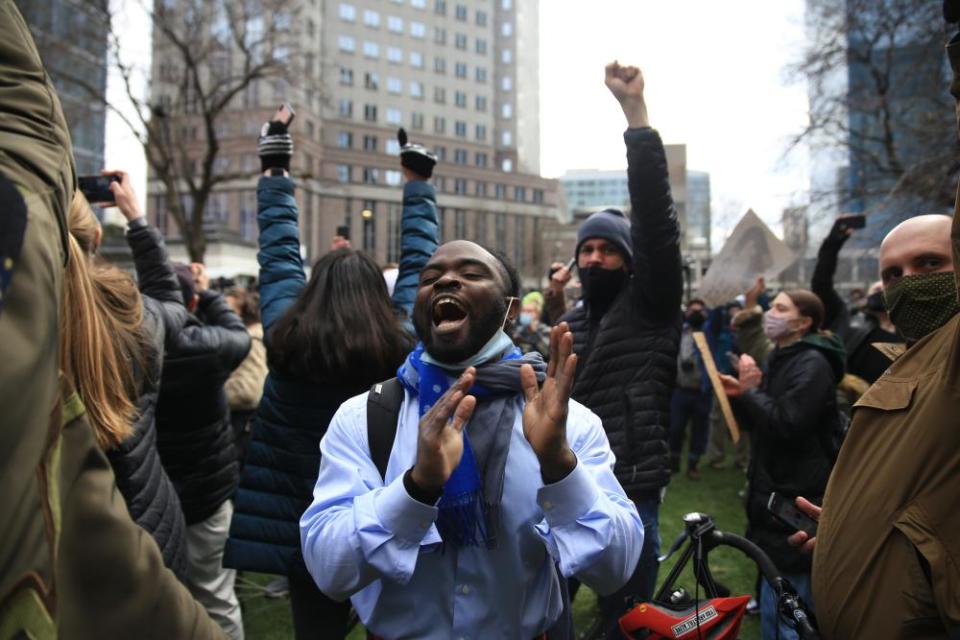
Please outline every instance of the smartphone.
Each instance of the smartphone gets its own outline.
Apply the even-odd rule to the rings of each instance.
[[[295,111],[289,103],[282,103],[279,107],[275,114],[274,113],[273,121],[281,122],[288,126],[292,123],[295,118]]]
[[[793,501],[785,498],[775,492],[772,492],[767,503],[767,508],[776,519],[788,527],[797,530],[806,532],[811,537],[816,536],[817,528],[817,522],[798,508]]]
[[[565,267],[567,271],[571,271],[575,265],[576,263],[576,257],[574,257],[567,263],[566,263]]]
[[[866,215],[853,215],[855,216],[850,216],[843,219],[843,223],[846,228],[853,229],[861,229],[865,228],[866,224]]]
[[[115,204],[115,198],[113,193],[110,188],[111,183],[120,181],[119,176],[82,176],[78,177],[79,188],[90,204],[106,203]]]

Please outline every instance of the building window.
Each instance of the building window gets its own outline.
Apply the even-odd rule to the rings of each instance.
[[[478,141],[486,141],[487,135],[487,129],[485,125],[481,124],[477,124],[475,127],[475,139]]]
[[[467,126],[466,122],[462,121],[455,121],[455,135],[458,137],[466,137],[467,133]]]
[[[376,73],[367,72],[364,76],[364,85],[366,89],[371,90],[377,90],[379,82],[378,74]]]
[[[455,73],[456,77],[461,78],[467,78],[467,67],[466,63],[457,62],[455,66]]]
[[[365,167],[363,170],[363,182],[366,184],[378,184],[379,180],[379,170],[376,168]]]
[[[435,0],[434,6],[434,10],[436,14],[445,16],[447,13],[447,4],[446,0]]]
[[[402,175],[401,171],[395,170],[386,170],[384,173],[384,180],[387,185],[394,186],[399,186],[402,181]]]
[[[352,148],[352,133],[348,131],[342,131],[338,133],[337,142],[337,146],[341,148]]]
[[[512,23],[508,22],[504,22],[501,26],[501,33],[503,37],[508,37],[512,35]]]
[[[339,102],[339,113],[340,117],[347,118],[352,118],[353,114],[353,104],[352,100],[346,99],[341,99]]]
[[[508,158],[504,158],[501,163],[501,168],[503,172],[508,173],[513,172],[513,163],[512,159]]]
[[[353,70],[346,68],[340,68],[340,72],[339,79],[341,85],[349,86],[353,86]]]
[[[457,4],[455,10],[455,16],[457,20],[463,21],[467,21],[467,7],[461,4]]]
[[[373,135],[363,135],[363,150],[367,152],[377,152],[378,142],[377,136]]]
[[[351,180],[351,169],[350,165],[343,164],[339,164],[336,166],[337,174],[337,178],[338,182],[345,183],[349,183]]]
[[[487,16],[486,12],[478,10],[476,13],[475,20],[477,26],[485,27],[487,24]]]
[[[388,138],[385,142],[385,153],[389,155],[399,155],[400,151],[400,145],[398,140],[394,138]]]
[[[504,10],[510,10],[512,7],[512,0],[501,0],[501,8]]]
[[[482,83],[486,83],[487,79],[487,68],[478,66],[475,71],[475,77],[477,82]]]
[[[466,239],[466,212],[458,209],[454,213],[454,225],[455,239]]]
[[[447,34],[446,29],[439,27],[435,27],[434,32],[434,43],[440,45],[446,45],[446,38]]]
[[[475,184],[475,195],[481,197],[486,197],[487,193],[487,185],[485,182],[477,181]]]
[[[468,152],[464,149],[455,149],[454,154],[454,162],[457,164],[467,164],[468,160]]]
[[[424,24],[420,22],[410,21],[410,35],[415,38],[420,39],[425,38],[426,28]]]
[[[462,178],[456,178],[454,181],[454,193],[460,195],[466,195],[467,191],[467,180]]]
[[[373,59],[379,58],[379,44],[375,42],[369,41],[364,41],[363,46],[363,50],[364,56]]]
[[[445,134],[445,118],[438,116],[434,116],[434,133],[439,134]]]
[[[445,74],[446,68],[446,62],[445,58],[439,57],[434,57],[434,68],[435,72],[441,74]]]
[[[411,51],[409,57],[410,65],[415,68],[423,68],[423,56],[421,52]]]
[[[403,60],[403,52],[401,48],[395,47],[387,47],[387,58],[390,63],[397,64],[402,64]]]
[[[446,100],[445,87],[436,86],[434,89],[434,99],[435,103],[441,104],[445,104]]]
[[[532,193],[532,199],[533,203],[540,204],[544,203],[544,193],[543,189],[534,189]]]
[[[475,238],[478,243],[482,244],[486,244],[486,214],[483,212],[476,212],[475,223]]]
[[[426,0],[410,0],[411,6],[417,9],[426,9]]]
[[[355,22],[356,18],[356,8],[348,4],[342,3],[339,5],[338,14],[340,19],[344,21],[351,22]]]
[[[395,124],[398,125],[402,124],[402,113],[400,109],[393,107],[388,107],[386,110],[386,121],[391,124]]]
[[[423,114],[418,112],[411,113],[411,129],[416,130],[423,130],[424,126],[424,118]]]
[[[380,26],[380,15],[377,11],[366,9],[364,12],[364,24],[370,27],[377,28]]]
[[[512,145],[512,132],[508,130],[504,130],[501,135],[501,140],[502,146],[508,147]]]
[[[389,32],[402,34],[404,30],[403,24],[403,18],[396,16],[388,16],[387,21],[387,27]]]
[[[509,76],[503,76],[501,79],[501,89],[504,91],[512,91],[512,78]]]
[[[512,62],[512,51],[509,49],[502,49],[501,52],[501,62],[506,64]]]
[[[355,52],[356,48],[355,41],[353,37],[347,36],[342,35],[338,37],[338,47],[340,51],[345,52],[351,53]]]
[[[475,50],[477,54],[482,55],[487,55],[487,40],[478,38],[475,44]]]
[[[439,162],[445,162],[447,158],[446,147],[442,146],[439,146],[434,149],[436,155]]]
[[[455,48],[462,50],[466,50],[467,46],[467,35],[460,33],[455,34]]]
[[[374,251],[376,247],[376,226],[375,222],[376,202],[368,200],[364,201],[364,212],[370,212],[362,217],[362,242],[363,250],[370,252]],[[370,171],[377,172],[375,168]],[[375,184],[376,180],[370,183]]]
[[[526,199],[526,195],[525,187],[521,186],[515,186],[514,191],[514,200],[520,202],[524,202]]]
[[[477,152],[475,155],[475,166],[482,168],[488,168],[488,157],[487,153],[483,152]]]
[[[465,92],[459,91],[455,91],[455,106],[465,108],[467,103],[467,96]]]
[[[396,77],[388,77],[386,85],[388,93],[395,94],[401,94],[403,90],[403,83],[401,79]]]
[[[387,230],[388,235],[387,246],[387,263],[393,263],[399,262],[401,235],[401,209],[395,203],[391,203],[388,207]],[[392,173],[388,170],[386,180],[392,186],[398,186],[391,184],[389,174]],[[398,174],[400,172],[392,172]]]
[[[423,99],[423,86],[421,82],[417,81],[410,81],[409,88],[411,97],[417,99]]]
[[[487,112],[487,100],[486,96],[477,95],[475,99],[475,110],[479,112]]]
[[[503,103],[501,107],[501,118],[508,119],[512,118],[512,103]]]
[[[514,263],[518,269],[522,271],[525,261],[526,235],[526,220],[520,216],[514,216],[514,226],[515,230],[514,234]]]
[[[377,122],[377,105],[365,104],[364,107],[364,120],[370,122]]]
[[[495,184],[495,199],[501,200],[505,198],[506,190],[506,186],[502,184]]]

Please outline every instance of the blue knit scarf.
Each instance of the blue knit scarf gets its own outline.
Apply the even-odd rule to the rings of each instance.
[[[439,364],[425,352],[421,342],[398,370],[398,378],[411,393],[417,395],[421,419],[449,388],[451,383],[469,366],[477,367],[476,381],[468,392],[476,397],[478,404],[463,433],[464,447],[461,461],[445,484],[438,508],[437,528],[443,540],[457,547],[476,546],[495,547],[499,528],[499,512],[503,489],[506,461],[515,420],[515,395],[521,392],[519,369],[524,363],[533,366],[539,383],[545,378],[546,364],[538,353],[524,355],[507,339],[505,344],[496,334],[478,356],[454,365]]]

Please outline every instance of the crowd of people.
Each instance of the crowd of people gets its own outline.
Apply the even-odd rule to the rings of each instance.
[[[574,256],[557,256],[543,291],[529,290],[507,257],[471,241],[440,242],[433,152],[401,135],[402,205],[400,264],[383,266],[351,246],[346,229],[307,272],[300,250],[300,215],[290,170],[292,109],[283,106],[255,140],[261,162],[257,199],[259,273],[252,287],[216,290],[203,265],[171,262],[161,233],[147,222],[127,173],[107,170],[136,270],[132,275],[98,256],[102,233],[94,207],[77,188],[69,137],[55,93],[13,0],[0,0],[0,402],[0,468],[7,483],[0,527],[0,625],[5,637],[83,637],[244,638],[244,621],[235,586],[238,570],[281,576],[297,639],[345,638],[353,610],[371,638],[574,638],[571,603],[583,583],[600,596],[591,638],[622,638],[619,620],[633,606],[653,600],[660,562],[659,510],[674,472],[702,482],[702,464],[722,466],[729,446],[744,475],[747,533],[806,602],[825,638],[960,638],[960,493],[960,436],[952,417],[960,397],[960,216],[918,215],[891,230],[880,247],[880,278],[857,303],[844,300],[832,284],[838,253],[856,226],[841,216],[821,246],[811,288],[768,291],[762,276],[739,298],[711,306],[697,297],[684,301],[680,232],[662,141],[648,119],[643,73],[614,62],[605,68],[605,84],[623,111],[630,209],[597,211],[579,226]],[[779,610],[780,587],[758,578],[757,595],[763,639],[799,637]],[[780,521],[768,507],[777,493],[820,524],[816,536]],[[746,436],[733,445],[715,389],[719,385]],[[960,40],[947,46],[953,70],[960,72]]]

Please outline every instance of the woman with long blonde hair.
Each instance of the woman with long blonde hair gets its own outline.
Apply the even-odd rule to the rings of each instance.
[[[68,212],[69,254],[63,290],[60,335],[61,369],[78,390],[98,442],[110,460],[122,495],[134,520],[154,537],[162,551],[166,565],[182,578],[186,567],[185,524],[177,493],[161,463],[156,446],[155,410],[165,343],[173,339],[187,318],[177,280],[159,233],[145,223],[127,174],[115,173],[121,180],[112,184],[116,202],[128,223],[127,240],[132,250],[138,279],[96,256],[103,230],[82,193],[77,190]]]

